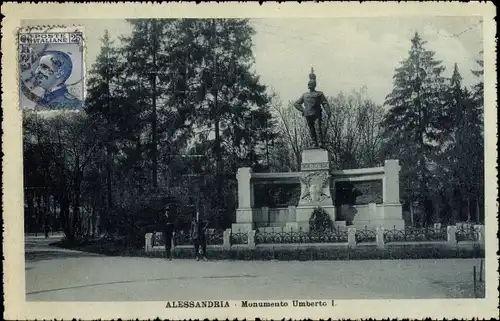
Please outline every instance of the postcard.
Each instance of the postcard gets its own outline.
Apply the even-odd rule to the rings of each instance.
[[[56,3],[3,4],[2,48],[4,276],[5,319],[198,319],[491,318],[498,317],[496,169],[495,6],[482,3],[379,3],[236,4]]]

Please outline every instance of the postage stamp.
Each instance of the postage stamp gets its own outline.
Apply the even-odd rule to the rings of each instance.
[[[20,96],[20,108],[27,110],[77,110],[82,108],[85,94],[85,55],[84,34],[83,27],[26,27],[19,30],[18,35],[18,44]]]

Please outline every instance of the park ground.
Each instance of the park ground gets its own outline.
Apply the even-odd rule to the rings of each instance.
[[[473,298],[473,266],[479,267],[481,259],[369,260],[343,261],[216,261],[200,262],[184,259],[170,261],[160,258],[128,257],[113,257],[59,248],[48,245],[58,239],[29,236],[25,241],[26,301],[108,301],[189,300],[290,299],[356,299]],[[485,292],[480,286],[479,295]]]

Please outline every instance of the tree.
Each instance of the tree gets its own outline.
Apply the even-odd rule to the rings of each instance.
[[[474,137],[471,142],[471,147],[476,143],[475,155],[477,156],[476,163],[477,165],[475,173],[476,173],[475,177],[477,184],[475,189],[476,203],[475,214],[476,212],[476,220],[484,222],[484,145],[484,84],[483,80],[484,72],[484,67],[483,50],[479,54],[481,58],[476,60],[478,67],[478,69],[472,71],[474,75],[478,78],[478,83],[472,88],[472,99],[473,101],[470,116],[472,121],[470,129],[474,132]]]
[[[435,166],[435,156],[443,139],[443,133],[444,129],[442,123],[447,122],[443,112],[445,85],[445,78],[441,75],[445,69],[434,57],[434,52],[430,51],[425,48],[426,43],[417,32],[411,40],[411,47],[408,58],[402,61],[400,66],[395,70],[393,91],[386,97],[385,104],[390,108],[383,122],[385,140],[384,154],[388,157],[394,157],[401,160],[402,171],[401,176],[404,190],[403,194],[413,214],[414,203],[421,214],[419,220],[423,223],[429,223],[432,219],[431,199],[432,171]]]
[[[45,191],[45,196],[52,196],[54,201],[58,203],[60,225],[63,229],[66,237],[70,241],[81,238],[87,233],[82,228],[82,187],[85,177],[98,146],[98,140],[94,133],[88,130],[89,126],[88,118],[82,114],[60,114],[52,117],[26,113],[24,121],[24,138],[28,161],[24,164],[26,172],[25,178],[28,190]],[[43,178],[43,180],[37,182],[30,179],[37,171],[41,172],[36,179]],[[28,193],[28,205],[34,206],[30,200],[32,193]],[[37,210],[41,209],[41,202],[37,203]],[[34,196],[40,195],[37,191]],[[46,206],[45,211],[50,211]]]
[[[91,126],[89,129],[94,131],[99,137],[99,147],[103,154],[96,153],[93,161],[97,167],[102,163],[98,156],[103,155],[103,159],[105,176],[103,180],[106,184],[106,203],[98,202],[92,206],[101,208],[101,214],[104,223],[110,225],[109,217],[113,212],[113,182],[114,156],[118,152],[117,145],[117,141],[121,134],[119,128],[118,120],[122,107],[118,102],[121,70],[120,69],[120,56],[111,39],[106,29],[101,41],[101,50],[89,72],[89,77],[85,110],[91,122]],[[101,169],[97,168],[96,178],[100,177]],[[98,187],[93,184],[93,188]]]
[[[222,191],[228,177],[234,177],[238,166],[256,166],[267,151],[266,145],[272,138],[271,114],[268,109],[268,98],[265,87],[259,83],[259,77],[250,70],[253,61],[251,36],[254,32],[247,19],[181,19],[175,23],[175,41],[172,41],[169,53],[171,59],[179,62],[173,66],[172,74],[179,75],[167,84],[168,91],[175,94],[171,97],[177,106],[182,106],[186,111],[186,122],[194,128],[195,134],[194,140],[198,143],[198,148],[204,150],[208,158],[209,163],[214,162],[212,179],[208,176],[206,184],[215,184],[210,198],[211,202],[210,207],[220,209],[230,202]]]
[[[178,20],[166,19],[135,19],[127,21],[133,26],[131,36],[121,38],[122,46],[121,51],[125,61],[124,74],[128,80],[129,98],[133,95],[132,103],[137,106],[141,122],[150,123],[150,128],[145,132],[141,130],[143,135],[147,133],[152,138],[145,144],[148,152],[147,159],[151,161],[150,165],[151,173],[151,187],[154,189],[158,187],[158,173],[159,169],[158,158],[158,147],[162,132],[161,122],[165,122],[165,117],[173,113],[173,108],[166,103],[172,93],[168,91],[167,83],[174,81],[171,70],[175,60],[169,59],[168,52],[172,43],[177,38],[173,31]]]
[[[479,106],[484,106],[484,85],[483,81],[484,69],[484,59],[482,58],[483,54],[483,51],[480,51],[479,56],[480,54],[481,58],[476,60],[477,66],[478,64],[478,69],[474,70],[472,70],[473,75],[477,77],[478,81],[476,85],[474,85],[473,90],[474,98]]]
[[[328,97],[330,108],[323,113],[323,135],[325,142],[325,148],[329,150],[332,160],[332,167],[340,169],[379,166],[381,162],[381,156],[380,152],[382,132],[380,126],[384,113],[383,109],[366,96],[366,91],[363,87],[360,91],[353,91],[347,95],[340,93],[334,97]],[[272,101],[273,111],[278,119],[278,127],[281,134],[277,139],[280,143],[276,151],[279,155],[280,163],[286,166],[279,170],[299,171],[301,164],[301,154],[304,147],[311,143],[311,139],[304,118],[296,111],[291,103],[285,108],[279,98],[273,97]]]
[[[350,92],[347,96],[340,92],[337,96],[330,98],[330,107],[324,115],[326,146],[332,156],[332,166],[343,169],[350,168],[368,167],[379,166],[381,162],[380,156],[381,134],[380,123],[384,115],[382,107],[375,104],[366,94],[366,87],[359,90]]]
[[[481,99],[477,95],[462,85],[462,78],[456,63],[454,69],[447,92],[445,109],[446,117],[449,121],[446,127],[447,135],[440,156],[439,170],[435,172],[437,177],[441,179],[436,191],[442,194],[449,204],[445,204],[452,213],[443,218],[447,221],[478,221],[480,217],[480,205],[484,194],[483,189],[484,152]]]
[[[291,171],[300,171],[301,163],[301,155],[303,148],[307,142],[308,133],[306,124],[303,117],[297,112],[293,106],[293,102],[289,102],[286,108],[283,104],[278,95],[274,94],[271,98],[271,104],[273,111],[278,119],[278,129],[281,134],[277,139],[277,142],[274,157],[279,156],[279,162],[275,166],[278,171],[286,170]]]

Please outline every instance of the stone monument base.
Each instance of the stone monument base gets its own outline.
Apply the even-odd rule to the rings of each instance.
[[[329,158],[328,151],[324,149],[318,148],[310,148],[302,150],[301,171],[329,171],[330,167],[329,166]]]
[[[300,229],[305,232],[310,231],[309,221],[314,210],[319,207],[329,214],[331,221],[335,223],[336,216],[332,198],[330,194],[330,167],[328,151],[320,148],[311,148],[303,150],[301,168],[302,172],[301,181],[301,196],[298,207],[296,209],[296,222],[290,223],[295,228]]]

